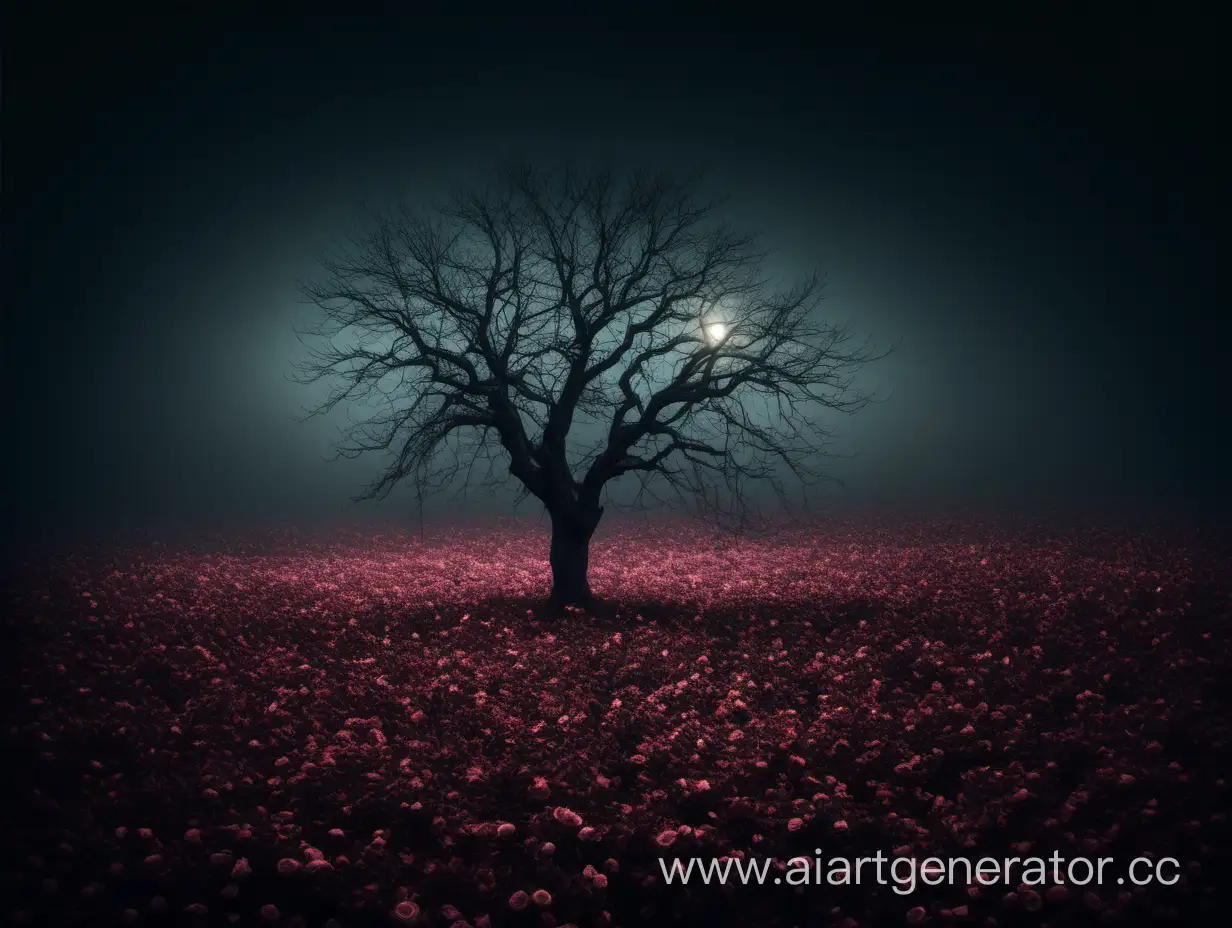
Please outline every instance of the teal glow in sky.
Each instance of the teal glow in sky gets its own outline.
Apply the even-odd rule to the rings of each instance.
[[[827,273],[828,311],[896,351],[860,385],[886,400],[836,425],[836,449],[858,455],[835,462],[835,505],[935,506],[1185,500],[1200,507],[1223,495],[1227,456],[1218,422],[1226,405],[1227,316],[1214,312],[1221,178],[1212,137],[1208,59],[1158,23],[1135,39],[1158,51],[1126,58],[1117,42],[1064,41],[1052,34],[920,32],[920,23],[817,37],[746,29],[707,37],[717,67],[699,84],[696,62],[674,65],[680,32],[605,32],[587,24],[500,23],[485,31],[463,22],[340,29],[332,22],[234,24],[218,13],[156,35],[150,22],[113,22],[109,41],[30,41],[6,57],[12,144],[6,144],[6,215],[23,233],[6,235],[12,310],[5,312],[4,373],[13,397],[8,481],[22,487],[11,525],[338,517],[371,471],[367,462],[326,462],[337,421],[295,422],[308,397],[287,378],[305,313],[297,287],[322,249],[359,226],[367,210],[401,201],[417,208],[513,159],[705,172],[734,224],[762,234],[775,274],[791,280],[815,268]],[[565,65],[532,49],[582,38],[593,53]],[[621,70],[600,63],[636,59],[662,66]],[[470,69],[452,67],[457,47],[469,48]],[[507,54],[512,33],[525,39],[514,59]],[[385,512],[406,512],[407,500],[391,499]]]

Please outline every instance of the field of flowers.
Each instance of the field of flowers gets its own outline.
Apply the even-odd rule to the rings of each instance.
[[[794,925],[1220,923],[1229,856],[1228,776],[1232,776],[1232,589],[1228,552],[1206,540],[1094,531],[1064,534],[976,525],[829,526],[732,543],[688,524],[604,526],[592,547],[592,585],[604,601],[592,614],[544,615],[535,607],[548,590],[547,539],[540,527],[510,522],[491,529],[409,534],[281,535],[214,545],[91,550],[29,563],[7,593],[7,775],[2,914],[14,924],[520,925],[767,924]],[[1175,886],[923,886],[908,898],[885,887],[666,886],[658,857],[808,856],[827,856],[1079,856],[1176,856],[1183,876]]]

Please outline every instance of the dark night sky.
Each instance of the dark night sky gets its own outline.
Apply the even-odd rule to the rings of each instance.
[[[709,171],[736,223],[763,232],[787,271],[827,270],[833,311],[897,352],[868,373],[868,385],[890,399],[841,424],[842,445],[861,453],[834,466],[847,482],[834,504],[911,507],[1094,505],[1130,509],[1227,507],[1229,312],[1215,273],[1226,226],[1227,187],[1212,26],[1199,21],[845,22],[724,22],[681,18],[437,20],[416,16],[363,20],[304,16],[263,20],[212,13],[8,23],[4,56],[4,354],[6,503],[13,537],[102,528],[325,519],[343,514],[370,467],[326,461],[330,429],[293,419],[307,397],[285,378],[296,345],[297,283],[319,251],[374,206],[399,197],[417,204],[515,158]],[[406,499],[361,513],[411,514]]]

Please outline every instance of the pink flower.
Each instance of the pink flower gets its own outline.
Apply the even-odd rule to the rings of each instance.
[[[520,890],[513,893],[510,897],[508,901],[509,906],[516,911],[524,910],[529,904],[530,898],[526,892]]]
[[[510,823],[502,823],[497,829],[497,835],[502,838],[512,838],[516,833],[516,827]]]
[[[412,923],[419,917],[420,911],[419,907],[416,903],[409,901],[404,901],[397,904],[393,913],[396,920],[401,923],[406,924]]]
[[[665,829],[656,836],[655,841],[660,847],[668,847],[674,843],[677,837],[677,833],[675,829]]]
[[[554,812],[554,819],[563,825],[570,827],[579,827],[582,823],[582,818],[576,813],[565,807],[558,807]]]
[[[281,874],[287,875],[297,873],[301,868],[300,862],[291,858],[283,858],[278,861],[276,869]]]
[[[533,901],[540,906],[549,906],[552,902],[552,896],[548,891],[541,889],[535,891],[532,896]]]

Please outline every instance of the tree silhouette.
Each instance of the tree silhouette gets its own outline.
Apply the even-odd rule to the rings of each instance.
[[[719,202],[701,199],[696,179],[566,171],[549,176],[519,167],[486,189],[460,193],[426,216],[397,210],[377,217],[371,228],[322,260],[322,273],[303,290],[323,316],[306,334],[311,355],[299,368],[301,382],[329,381],[329,396],[311,412],[324,413],[341,403],[362,402],[366,415],[349,428],[337,451],[347,457],[385,451],[391,462],[359,498],[383,497],[400,482],[411,481],[420,496],[455,482],[505,482],[511,475],[551,516],[552,599],[559,605],[588,603],[589,542],[611,497],[604,489],[623,476],[638,480],[634,503],[686,504],[717,515],[750,512],[749,481],[765,481],[784,499],[790,479],[805,487],[823,475],[825,411],[855,412],[869,400],[853,389],[853,374],[872,357],[864,345],[853,346],[849,329],[818,317],[822,281],[816,274],[784,291],[771,286],[753,236],[734,234],[719,221]]]

